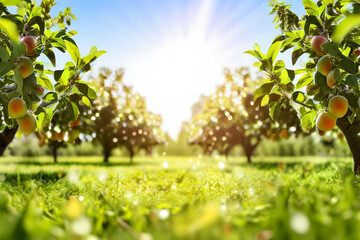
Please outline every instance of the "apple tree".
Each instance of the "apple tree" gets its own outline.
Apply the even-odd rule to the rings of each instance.
[[[191,137],[188,142],[191,144],[198,144],[203,148],[204,154],[209,154],[215,150],[219,153],[227,157],[229,153],[235,146],[240,145],[242,146],[247,157],[248,163],[251,163],[251,158],[256,148],[264,137],[274,140],[279,140],[281,137],[286,139],[291,135],[296,135],[301,133],[300,121],[298,119],[295,112],[285,103],[280,110],[279,114],[278,123],[269,118],[269,111],[267,107],[263,106],[262,102],[256,99],[260,92],[254,91],[256,82],[263,78],[259,76],[254,82],[248,68],[243,67],[236,69],[234,74],[225,68],[226,81],[216,89],[216,93],[207,97],[203,97],[203,103],[196,106],[203,106],[196,112],[191,121]],[[271,99],[275,98],[280,99],[275,95],[270,95]]]
[[[83,97],[90,98],[95,97],[86,83],[79,80],[79,75],[91,70],[90,64],[97,58],[105,52],[97,50],[94,46],[86,57],[81,57],[78,47],[72,38],[77,32],[68,30],[72,20],[77,18],[71,12],[71,8],[67,8],[54,17],[50,17],[50,10],[56,4],[54,0],[44,0],[37,6],[35,2],[28,0],[5,0],[0,2],[0,103],[1,107],[0,116],[1,120],[0,149],[0,155],[12,140],[19,127],[23,134],[33,133],[37,128],[43,132],[47,132],[54,115],[59,111],[65,110],[72,122],[77,118],[79,111],[76,103],[69,98],[69,94],[74,91],[80,92]],[[54,49],[70,54],[71,60],[58,70],[56,63],[56,57]],[[52,65],[53,69],[46,69],[39,56],[47,57]]]
[[[133,163],[133,158],[137,151],[142,149],[146,151],[146,153],[151,154],[153,146],[164,143],[165,139],[165,135],[161,128],[162,120],[161,116],[153,113],[146,109],[146,105],[145,98],[138,94],[133,94],[130,89],[126,93],[125,101],[122,105],[120,114],[119,115],[120,121],[117,130],[117,140],[122,147],[126,148],[129,153],[130,159],[130,163]]]
[[[132,88],[123,83],[124,70],[120,69],[114,72],[106,68],[101,68],[97,78],[93,78],[93,82],[96,86],[97,94],[97,98],[91,108],[91,113],[94,121],[90,123],[94,133],[94,142],[99,142],[103,149],[104,162],[108,162],[113,150],[116,148],[123,147],[127,149],[129,153],[131,163],[135,153],[140,149],[144,149],[148,152],[151,152],[153,146],[161,143],[163,134],[161,130],[161,124],[162,120],[160,116],[154,114],[147,110],[145,99],[140,95],[132,92]]]
[[[89,122],[93,120],[91,120],[92,115],[89,113],[91,104],[90,100],[85,100],[81,94],[76,93],[72,93],[68,96],[72,101],[76,103],[77,107],[79,110],[79,114],[76,120],[74,122],[71,115],[67,114],[67,109],[62,109],[57,111],[54,115],[49,125],[49,130],[46,134],[40,131],[34,132],[39,140],[39,146],[46,146],[50,148],[54,161],[54,163],[57,163],[58,149],[62,148],[66,148],[70,144],[80,144],[84,141],[91,139],[92,133],[91,129],[88,128]],[[79,138],[80,134],[82,134],[83,138]],[[89,138],[85,138],[86,135]]]
[[[255,49],[246,52],[259,59],[254,65],[267,75],[267,79],[262,84],[257,91],[262,92],[256,98],[269,107],[272,118],[276,119],[284,99],[288,100],[299,115],[303,129],[308,132],[318,130],[322,132],[339,128],[346,138],[354,160],[354,174],[360,174],[360,107],[359,72],[360,20],[359,14],[360,10],[360,3],[356,1],[341,0],[333,1],[320,1],[302,0],[307,15],[300,18],[292,11],[289,5],[272,0],[270,4],[272,8],[271,14],[276,14],[275,21],[281,30],[281,34],[275,38],[266,54],[261,52],[259,45],[255,44]],[[291,59],[294,70],[287,68],[284,60],[276,60],[279,52],[284,53],[291,52]],[[299,58],[306,63],[301,65],[296,63]],[[273,99],[268,96],[275,94],[278,98]]]

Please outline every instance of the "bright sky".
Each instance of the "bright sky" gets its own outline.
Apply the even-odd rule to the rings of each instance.
[[[233,68],[240,66],[251,66],[255,59],[242,52],[253,48],[254,43],[259,43],[265,52],[275,36],[279,34],[279,30],[275,30],[272,21],[274,17],[268,15],[270,9],[267,0],[138,0],[131,1],[119,0],[96,1],[82,0],[59,0],[55,12],[69,6],[78,18],[70,27],[79,33],[75,38],[83,56],[87,53],[91,46],[97,46],[99,50],[106,50],[107,54],[100,57],[93,66],[94,75],[100,67],[105,66],[112,69],[125,68],[124,82],[133,86],[135,91],[146,97],[148,107],[151,111],[161,114],[163,118],[163,128],[175,139],[183,121],[191,120],[191,107],[199,98],[201,94],[210,94],[214,92],[216,86],[222,83],[224,79],[222,72],[224,67]],[[303,13],[300,0],[287,0],[288,4],[294,5],[295,12]],[[66,55],[57,60],[59,68],[66,62]]]

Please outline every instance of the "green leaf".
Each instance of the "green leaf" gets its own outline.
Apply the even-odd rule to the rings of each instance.
[[[88,97],[84,96],[82,97],[82,101],[86,106],[90,107],[91,103]]]
[[[78,65],[79,65],[81,58],[79,50],[77,46],[72,42],[68,40],[65,41],[66,45],[66,49],[77,66]]]
[[[303,92],[297,91],[293,93],[292,96],[292,100],[299,102],[304,102],[306,98]]]
[[[5,0],[7,1],[2,0],[0,1],[3,5],[4,3],[4,6],[11,6],[24,7],[24,1],[22,0]]]
[[[39,130],[43,132],[46,132],[47,131],[50,124],[51,120],[48,114],[44,111],[37,115],[37,120],[38,118],[37,125]]]
[[[17,87],[18,90],[21,96],[23,96],[23,78],[19,70],[18,69],[14,69],[14,82],[16,83]]]
[[[23,80],[24,85],[26,85],[30,87],[30,88],[36,85],[37,85],[37,80],[35,75],[34,73],[32,74],[28,77]]]
[[[72,120],[74,121],[78,118],[79,112],[79,110],[77,106],[74,102],[69,101],[68,100],[67,105],[69,112],[72,116]]]
[[[261,107],[263,107],[267,105],[268,105],[269,101],[269,95],[265,95],[262,99],[261,103]]]
[[[271,58],[272,62],[274,62],[277,56],[280,51],[282,44],[285,41],[277,41],[273,43],[268,50],[267,55],[268,58]]]
[[[343,40],[346,36],[349,33],[356,27],[360,25],[360,16],[358,15],[350,15],[352,16],[348,16],[336,26],[332,36],[333,41],[339,43],[343,41]]]
[[[272,104],[270,108],[270,115],[272,119],[276,121],[278,117],[278,115],[281,109],[282,103],[280,102],[276,102]]]
[[[308,132],[312,130],[315,126],[316,111],[314,110],[312,110],[301,116],[301,125],[304,130]]]
[[[64,92],[69,89],[69,85],[65,85],[57,83],[55,86],[56,93],[57,92],[60,94]]]
[[[356,90],[359,90],[359,87],[357,79],[354,75],[347,75],[345,78],[345,83],[350,87]]]
[[[6,74],[11,70],[15,68],[15,66],[12,61],[2,61],[4,62],[0,62],[0,77]]]
[[[10,59],[13,60],[14,60],[19,57],[25,54],[26,53],[26,49],[25,45],[20,43],[20,42],[11,41],[12,47],[13,47]]]
[[[38,78],[38,84],[42,85],[45,88],[52,91],[54,89],[52,84],[49,78],[45,75],[40,75]]]
[[[46,94],[43,98],[44,101],[47,102],[56,102],[58,99],[57,93],[55,92],[50,92]]]
[[[69,35],[67,36],[73,36],[77,34],[77,32],[73,30],[71,32],[70,30],[67,34]]]
[[[346,71],[349,73],[354,74],[356,73],[356,66],[354,62],[349,59],[345,58],[343,58],[339,60],[336,64],[337,67]]]
[[[291,80],[292,82],[294,80],[295,76],[295,71],[294,70],[286,69],[288,76]]]
[[[286,37],[284,35],[280,35],[278,36],[273,40],[272,44],[279,41],[285,41]]]
[[[326,94],[330,92],[330,88],[327,86],[326,77],[321,74],[322,73],[316,72],[315,75],[315,84],[319,86],[320,87],[320,91],[322,94]]]
[[[341,92],[340,95],[344,96],[347,99],[350,106],[355,109],[359,108],[358,97],[357,97],[352,93]]]
[[[307,86],[307,95],[312,96],[316,94],[320,91],[320,87],[318,85],[314,84],[310,84],[308,88]]]
[[[64,71],[65,70],[57,70],[55,71],[54,72],[54,78],[56,82],[57,80],[57,83],[60,79]]]
[[[29,26],[38,25],[40,33],[42,36],[44,33],[45,25],[43,19],[39,16],[35,16],[33,17],[28,21],[27,25]]]
[[[4,18],[0,18],[0,29],[4,31],[8,36],[11,40],[17,43],[19,43],[19,36],[18,32],[17,25],[8,19]]]
[[[259,60],[262,60],[263,59],[261,55],[259,55],[256,51],[250,50],[246,51],[243,53],[249,54],[253,56]]]
[[[298,81],[296,85],[296,89],[300,89],[300,88],[304,87],[313,82],[313,77],[310,73],[306,73],[308,74],[303,75]]]
[[[303,4],[305,8],[307,15],[316,15],[317,13],[318,8],[316,4],[311,0],[303,0]]]
[[[75,87],[83,94],[87,97],[91,99],[96,99],[96,92],[91,88],[87,85],[83,83],[77,83]]]
[[[300,48],[296,49],[292,52],[292,64],[295,65],[300,56],[304,54],[305,52]]]
[[[271,90],[275,85],[274,83],[266,83],[264,84],[255,90],[254,95],[254,99],[256,99],[262,96],[269,94]]]
[[[43,52],[48,58],[51,62],[54,67],[56,67],[56,58],[54,53],[51,48],[46,48]]]
[[[63,69],[65,70],[58,70],[54,71],[54,77],[55,81],[56,81],[61,84],[64,85],[68,85],[68,81],[70,76],[70,72],[69,69],[65,68]]]
[[[0,46],[0,57],[2,61],[3,62],[4,62],[8,61],[10,57],[9,53],[6,48]]]
[[[322,25],[319,19],[314,15],[309,15],[306,19],[304,27],[305,34],[308,35],[309,35],[310,24],[311,25],[316,25],[320,30],[322,27]]]
[[[340,58],[344,58],[345,57],[341,52],[338,47],[338,44],[337,44],[333,42],[326,42],[321,45],[321,48],[327,53],[332,56]]]

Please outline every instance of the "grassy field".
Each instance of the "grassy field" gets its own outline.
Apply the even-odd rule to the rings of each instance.
[[[0,239],[139,239],[143,240],[158,239],[255,239],[259,240],[274,239],[360,239],[360,179],[352,174],[352,159],[330,159],[314,157],[292,158],[254,158],[254,164],[247,165],[244,158],[232,158],[227,162],[221,158],[175,157],[162,156],[158,158],[135,158],[135,165],[128,165],[128,159],[112,158],[110,165],[104,165],[99,157],[60,158],[58,164],[54,165],[51,158],[0,158]]]

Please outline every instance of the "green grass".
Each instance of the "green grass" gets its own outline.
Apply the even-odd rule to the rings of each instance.
[[[191,239],[360,239],[360,179],[352,174],[352,159],[329,159],[317,157],[287,158],[255,158],[252,165],[245,164],[245,158],[232,158],[227,162],[221,158],[174,157],[162,156],[158,158],[135,158],[135,165],[129,165],[127,158],[112,158],[109,165],[103,164],[100,157],[59,158],[59,164],[53,164],[51,158],[0,158],[0,239]],[[220,161],[224,161],[224,168],[219,167]],[[165,169],[164,162],[169,166]]]

